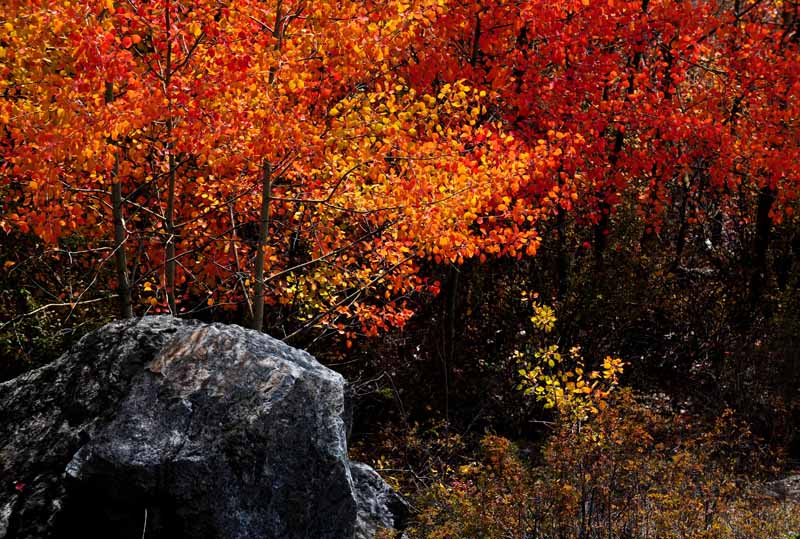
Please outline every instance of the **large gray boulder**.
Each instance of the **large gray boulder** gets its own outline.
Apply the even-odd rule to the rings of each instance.
[[[343,539],[371,537],[377,525],[399,525],[407,508],[370,469],[348,462],[346,437],[349,412],[343,378],[308,355],[266,335],[234,326],[207,324],[168,317],[149,317],[113,323],[86,337],[56,362],[0,385],[0,538],[103,537],[283,538]]]

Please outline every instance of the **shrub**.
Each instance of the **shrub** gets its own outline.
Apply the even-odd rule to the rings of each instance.
[[[505,437],[485,436],[481,461],[464,464],[452,480],[434,484],[419,499],[421,510],[409,536],[420,539],[479,538],[605,539],[610,538],[708,539],[785,538],[800,530],[800,504],[775,500],[765,494],[762,481],[770,470],[749,430],[728,411],[704,429],[693,416],[673,411],[658,399],[642,397],[623,389],[610,398],[607,408],[582,420],[560,422],[543,449],[541,462],[533,464]]]

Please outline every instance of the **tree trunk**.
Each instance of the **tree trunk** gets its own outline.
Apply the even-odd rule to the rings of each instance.
[[[445,325],[446,323],[445,341],[445,345],[442,358],[442,370],[445,398],[445,418],[449,424],[449,370],[454,360],[456,345],[457,300],[457,296],[459,287],[460,269],[451,265],[447,288]]]
[[[607,237],[609,233],[610,225],[610,221],[611,205],[608,203],[606,193],[598,193],[598,209],[600,213],[599,220],[594,226],[593,234],[596,271],[602,272],[604,264],[604,252],[607,246]],[[618,129],[614,135],[614,145],[610,154],[609,159],[611,165],[612,171],[616,168],[624,143],[624,135],[622,131]]]
[[[176,239],[175,235],[174,214],[175,203],[176,165],[174,156],[170,144],[169,163],[168,196],[166,215],[166,228],[167,238],[165,248],[166,265],[165,270],[167,296],[170,313],[177,316],[177,310],[175,290],[176,282],[176,260],[175,245]]]
[[[566,228],[567,228],[565,215],[566,211],[562,208],[559,208],[556,220],[556,227],[558,240],[556,269],[557,287],[557,297],[560,302],[565,297],[569,282],[569,273],[570,259],[567,247]]]
[[[123,203],[121,184],[118,176],[119,170],[119,155],[115,153],[112,174],[111,198],[112,204],[112,216],[114,228],[115,259],[116,273],[118,283],[117,290],[119,298],[120,314],[121,318],[132,318],[133,316],[130,286],[128,278],[126,250],[125,251],[126,232],[124,224],[122,207]],[[105,103],[109,104],[114,100],[113,89],[113,83],[105,82]]]
[[[769,187],[765,186],[759,190],[757,205],[756,224],[756,233],[753,246],[754,252],[753,267],[750,284],[750,302],[751,308],[755,308],[761,298],[767,279],[768,268],[767,263],[768,248],[771,237],[771,224],[770,212],[774,202],[774,194]]]
[[[175,206],[176,163],[174,154],[173,133],[174,120],[172,116],[172,104],[170,92],[170,85],[172,73],[172,46],[170,11],[169,3],[167,3],[165,14],[166,44],[166,54],[164,86],[164,93],[167,100],[170,115],[167,121],[167,135],[166,148],[168,155],[168,198],[165,218],[166,232],[167,236],[165,246],[165,281],[168,304],[171,315],[177,315],[177,309],[175,292],[176,278],[175,271],[176,267],[174,214]]]
[[[255,285],[254,314],[251,328],[261,331],[263,327],[264,311],[264,277],[265,251],[268,241],[269,235],[270,205],[272,181],[272,165],[267,161],[265,161],[262,170],[262,202],[260,216],[260,226],[257,247],[257,251],[255,269]]]
[[[677,271],[680,266],[682,257],[686,242],[686,237],[688,230],[688,224],[687,211],[689,192],[689,181],[688,177],[684,177],[684,181],[682,186],[681,193],[682,197],[679,212],[679,227],[676,238],[675,258],[671,264],[669,271],[673,272]]]

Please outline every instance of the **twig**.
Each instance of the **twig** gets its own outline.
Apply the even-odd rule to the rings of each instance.
[[[109,300],[118,297],[117,293],[105,297],[88,300],[84,300],[76,302],[56,303],[52,303],[41,306],[29,312],[20,315],[0,325],[0,329],[4,329],[5,327],[22,319],[33,315],[45,310],[52,308],[68,307],[73,311],[75,307]]]

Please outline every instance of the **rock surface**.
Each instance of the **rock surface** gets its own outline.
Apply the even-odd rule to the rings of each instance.
[[[402,528],[409,514],[409,506],[380,476],[376,471],[369,466],[361,463],[352,462],[350,467],[355,489],[358,511],[355,539],[372,539],[380,528],[396,529]]]
[[[766,485],[768,494],[784,502],[789,501],[789,502],[800,503],[800,474],[794,474],[779,480],[771,482]]]
[[[0,385],[0,538],[94,537],[144,537],[361,539],[371,537],[378,526],[399,526],[406,511],[404,503],[368,466],[348,462],[346,433],[349,413],[344,379],[306,354],[265,335],[236,326],[212,325],[164,316],[113,323],[83,338],[73,349],[52,364]]]

